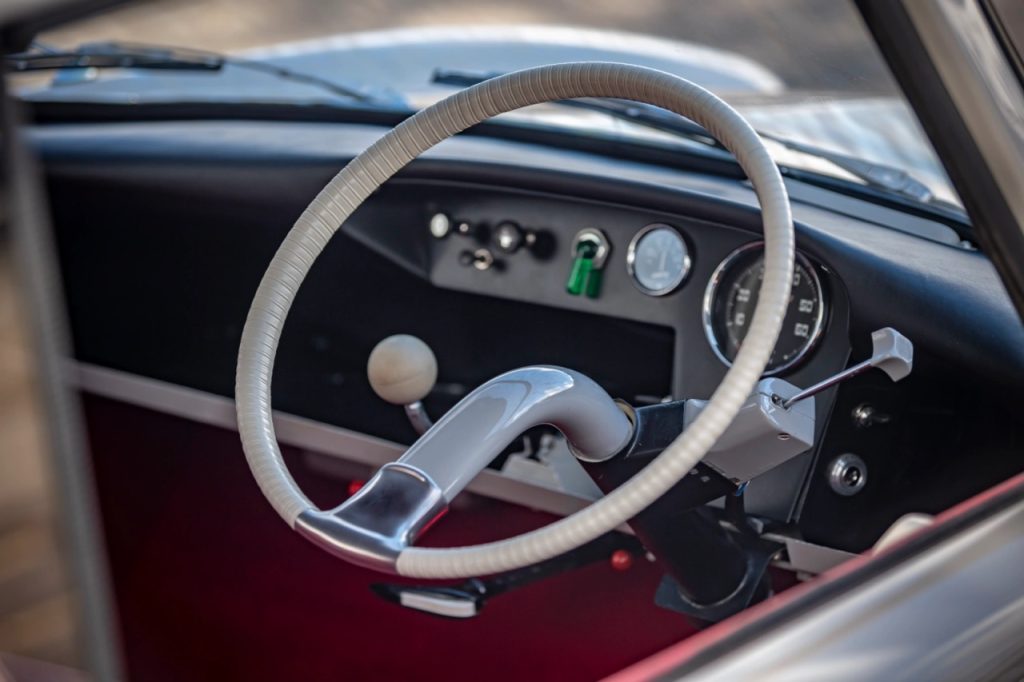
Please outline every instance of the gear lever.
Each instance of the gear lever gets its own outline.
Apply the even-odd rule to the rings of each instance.
[[[437,377],[437,361],[430,347],[420,339],[412,335],[400,334],[385,338],[376,345],[369,356],[367,367],[368,380],[375,393],[385,401],[403,407],[412,426],[418,435],[423,435],[433,424],[421,401],[433,390]]]

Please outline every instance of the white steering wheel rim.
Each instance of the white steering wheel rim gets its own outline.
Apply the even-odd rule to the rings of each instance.
[[[751,181],[762,208],[765,248],[765,275],[750,329],[729,371],[701,414],[665,451],[629,481],[585,509],[538,530],[506,540],[468,547],[441,549],[408,547],[400,552],[395,569],[400,575],[422,578],[463,578],[496,573],[530,565],[573,549],[621,525],[659,498],[699,462],[735,417],[767,366],[788,307],[795,249],[789,198],[779,172],[756,132],[725,102],[693,83],[667,73],[630,65],[590,62],[544,66],[504,75],[461,91],[421,111],[390,131],[341,170],[303,212],[274,256],[260,284],[243,329],[236,375],[236,400],[239,431],[249,466],[267,500],[293,529],[301,513],[317,509],[298,488],[283,462],[274,431],[271,403],[271,381],[276,352],[287,313],[306,274],[331,237],[364,200],[406,164],[442,140],[498,114],[547,101],[584,97],[612,97],[649,103],[675,112],[700,124],[732,153]]]

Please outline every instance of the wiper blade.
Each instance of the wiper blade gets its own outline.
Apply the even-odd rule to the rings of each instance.
[[[404,99],[392,92],[339,83],[310,74],[296,71],[267,62],[236,57],[203,50],[117,42],[102,42],[82,45],[71,51],[35,51],[3,56],[7,72],[27,72],[45,70],[93,68],[117,68],[186,71],[219,71],[228,66],[259,72],[281,79],[308,84],[346,99],[368,104],[398,108],[408,108]]]
[[[217,55],[181,55],[171,50],[155,49],[138,50],[117,47],[112,44],[92,44],[67,52],[54,51],[17,53],[3,56],[7,72],[25,72],[74,68],[116,68],[217,71],[223,67],[227,60]]]
[[[793,140],[762,131],[757,131],[761,137],[775,142],[789,149],[818,158],[825,159],[871,186],[878,188],[924,203],[931,203],[935,198],[931,189],[922,182],[903,170],[889,165],[866,161],[862,159]]]
[[[758,130],[758,134],[763,138],[773,141],[791,150],[828,161],[872,187],[879,189],[926,204],[934,202],[934,194],[928,186],[901,169],[883,164],[868,161]],[[721,148],[720,144],[699,124],[655,106],[626,100],[612,99],[582,98],[571,100],[560,100],[558,104],[601,112],[617,118]],[[498,72],[484,73],[439,69],[434,71],[432,82],[466,88],[502,74]]]
[[[559,105],[593,111],[610,115],[621,120],[631,121],[650,128],[695,140],[708,146],[723,148],[702,126],[676,114],[649,104],[619,98],[578,98],[555,101]],[[504,74],[500,72],[477,73],[459,70],[435,69],[431,79],[433,83],[463,87],[469,87]]]

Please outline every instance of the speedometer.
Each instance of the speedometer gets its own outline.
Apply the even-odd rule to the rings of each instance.
[[[763,242],[744,245],[732,253],[720,264],[711,277],[705,295],[703,311],[705,332],[712,349],[725,364],[731,365],[750,327],[764,274]],[[774,374],[793,367],[806,358],[816,345],[823,330],[827,303],[816,269],[803,255],[797,254],[794,266],[794,276],[790,301],[778,340],[766,370],[766,374]]]

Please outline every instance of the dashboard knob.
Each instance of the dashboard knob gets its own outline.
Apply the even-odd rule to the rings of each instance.
[[[459,256],[459,264],[466,266],[471,266],[481,272],[489,270],[494,267],[500,270],[504,264],[500,261],[496,260],[494,256],[488,249],[481,248],[474,251],[465,250]]]
[[[494,236],[494,241],[498,249],[509,254],[516,252],[526,241],[524,233],[520,226],[513,222],[509,221],[501,222],[495,229]]]
[[[452,222],[450,218],[447,214],[439,212],[433,215],[430,219],[428,224],[431,235],[437,239],[443,239],[452,231]]]
[[[436,382],[438,370],[435,355],[427,344],[415,336],[400,334],[385,338],[376,345],[369,357],[367,367],[367,375],[371,386],[376,394],[385,401],[393,404],[406,406],[420,401],[428,395]]]

